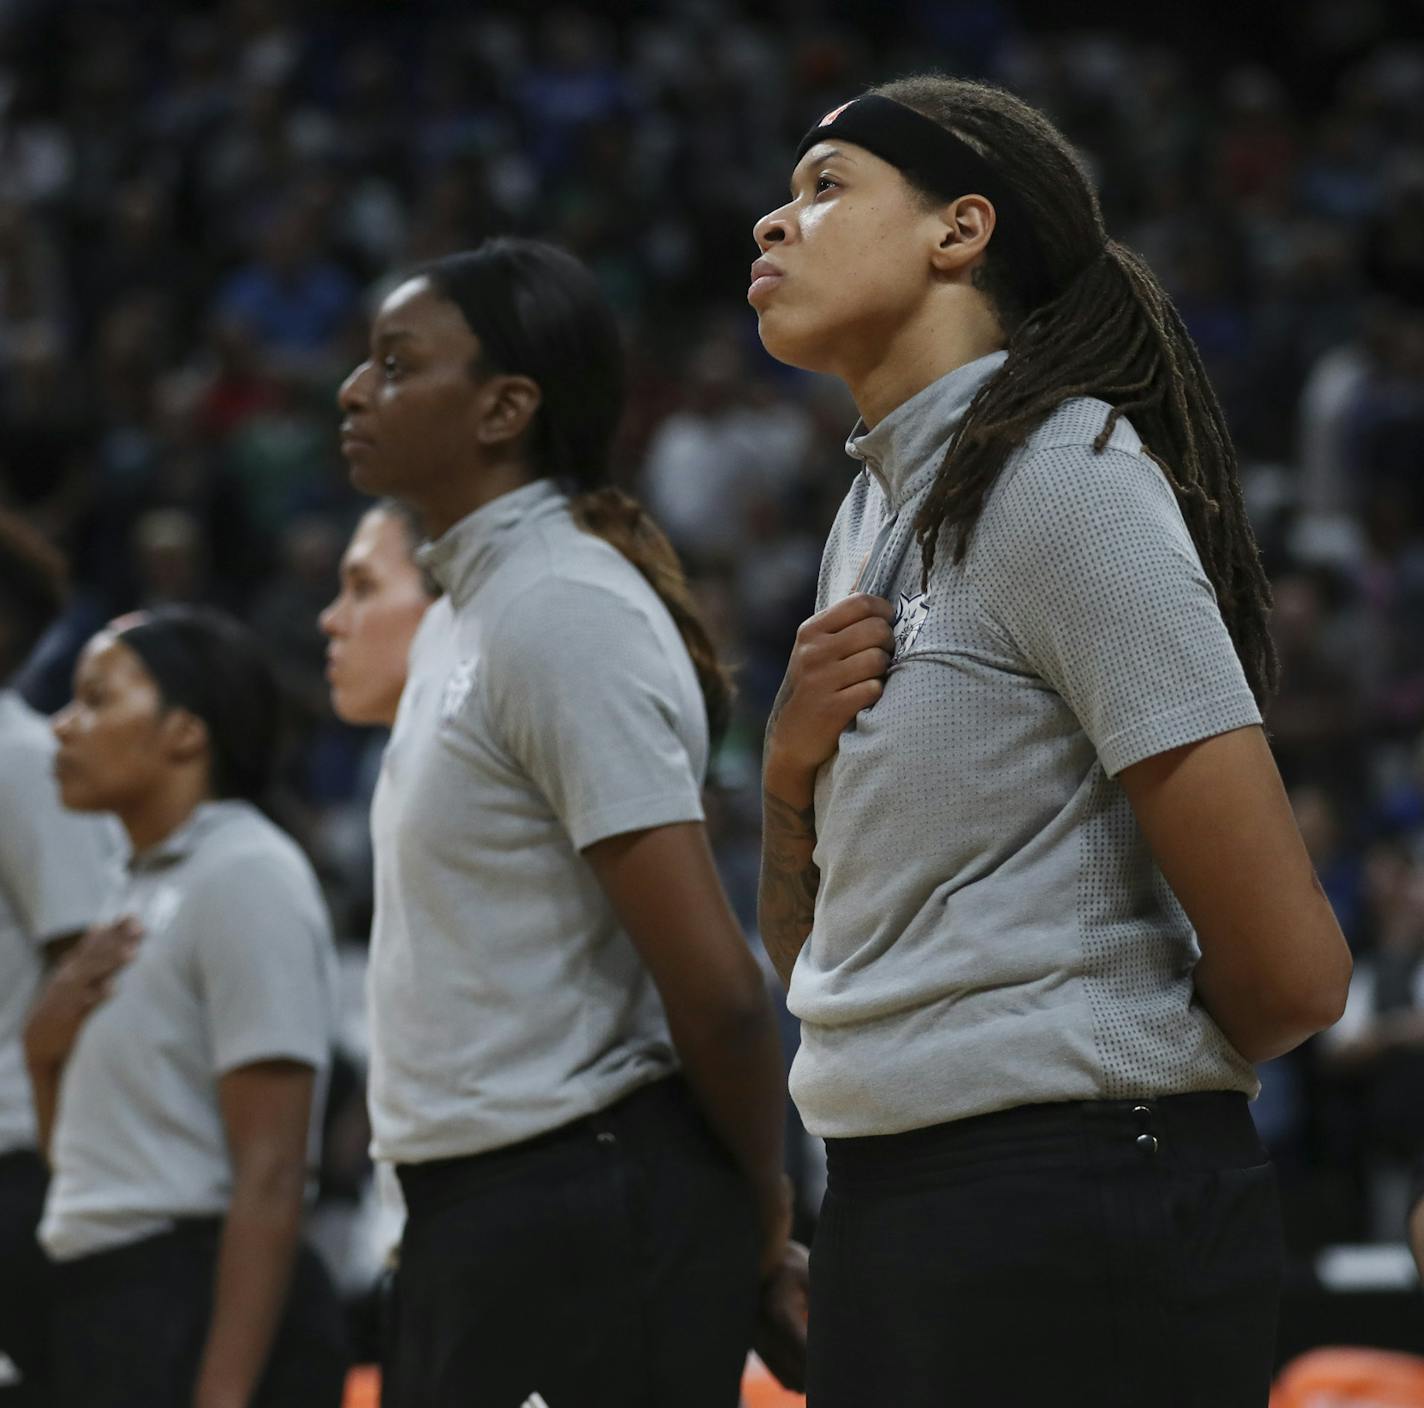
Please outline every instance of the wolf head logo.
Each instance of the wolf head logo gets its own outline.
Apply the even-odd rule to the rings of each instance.
[[[929,595],[923,592],[910,596],[903,593],[899,594],[892,626],[895,645],[895,657],[899,658],[911,649],[928,614]]]

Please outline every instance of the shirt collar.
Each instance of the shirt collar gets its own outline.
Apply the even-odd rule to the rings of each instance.
[[[514,536],[513,530],[566,504],[566,494],[551,479],[540,479],[500,496],[463,517],[435,540],[424,544],[416,550],[416,561],[433,576],[457,608],[465,605],[498,565]]]
[[[863,419],[858,421],[845,445],[847,455],[863,463],[880,484],[892,506],[898,507],[909,495],[917,472],[931,464],[936,468],[976,394],[1007,360],[1007,351],[998,351],[959,367],[923,388],[888,414],[873,429],[867,430]]]
[[[225,799],[200,803],[184,822],[154,844],[130,856],[129,867],[133,872],[158,869],[185,859],[192,854],[200,842],[227,819],[238,812],[248,809],[251,804],[237,799]]]

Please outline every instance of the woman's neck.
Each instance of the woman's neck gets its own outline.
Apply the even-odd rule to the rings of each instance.
[[[166,786],[158,788],[118,812],[119,819],[127,834],[134,854],[141,854],[165,839],[185,823],[201,803],[212,799],[206,784],[180,776]]]
[[[945,290],[941,297],[932,300],[913,321],[901,327],[877,353],[868,357],[853,355],[836,372],[847,385],[867,428],[872,428],[916,393],[958,368],[1004,348],[1007,341],[989,302],[975,290]]]
[[[535,477],[521,460],[506,460],[485,467],[478,473],[439,488],[411,505],[418,514],[427,537],[431,540],[438,538],[457,522],[489,503],[532,482]]]

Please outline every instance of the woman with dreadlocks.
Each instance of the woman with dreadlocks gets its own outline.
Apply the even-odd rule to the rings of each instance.
[[[1108,237],[1091,184],[1067,142],[1044,117],[1004,91],[924,75],[892,82],[827,114],[802,140],[787,203],[758,221],[750,298],[773,356],[845,380],[863,417],[846,446],[861,467],[826,545],[816,614],[802,626],[767,735],[761,928],[804,1029],[790,1084],[808,1128],[827,1139],[828,1188],[812,1258],[809,1389],[814,1408],[866,1404],[1263,1405],[1270,1376],[1280,1257],[1275,1181],[1247,1111],[1256,1062],[1284,1053],[1339,1015],[1351,962],[1305,853],[1259,723],[1277,672],[1266,624],[1270,596],[1246,518],[1224,420],[1180,316],[1141,259]]]

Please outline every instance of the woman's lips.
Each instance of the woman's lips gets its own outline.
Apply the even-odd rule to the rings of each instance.
[[[768,260],[758,259],[751,267],[751,281],[747,294],[747,301],[753,303],[769,294],[784,278],[783,272]]]
[[[371,448],[372,442],[365,436],[359,433],[351,423],[344,421],[340,428],[340,445],[343,455],[349,455],[355,452]]]

